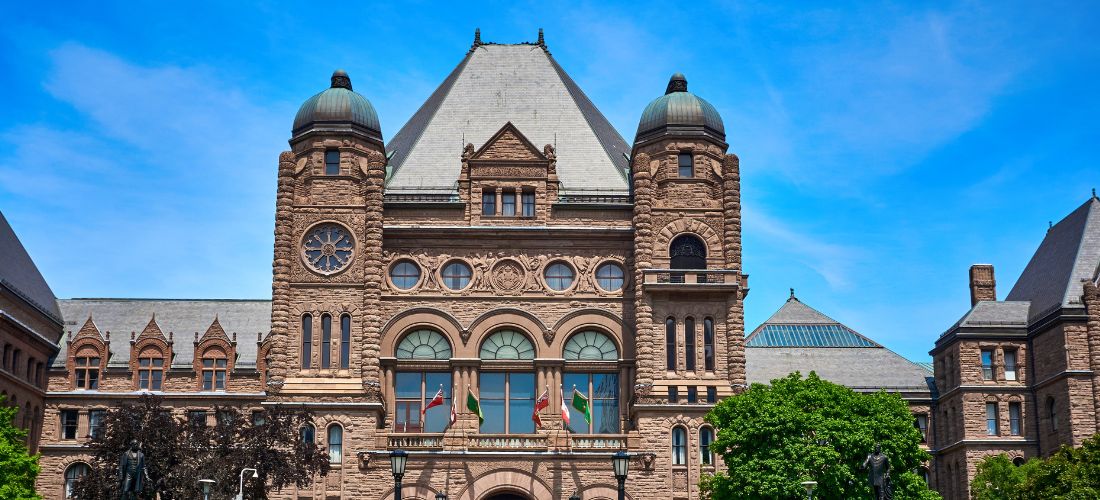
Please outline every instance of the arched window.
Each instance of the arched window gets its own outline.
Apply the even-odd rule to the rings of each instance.
[[[342,463],[342,427],[338,424],[331,424],[328,429],[328,443],[330,463]]]
[[[10,369],[10,362],[11,354],[13,347],[11,344],[5,344],[3,350],[3,358],[2,363],[3,369],[8,370]]]
[[[138,377],[138,385],[140,390],[155,391],[160,391],[162,387],[163,368],[164,360],[159,350],[151,347],[145,349],[139,354]]]
[[[574,335],[567,340],[563,349],[563,357],[567,360],[597,360],[614,361],[618,359],[618,350],[614,343],[607,335],[596,331],[582,331]]]
[[[348,369],[350,365],[350,353],[351,331],[351,318],[349,314],[343,314],[341,317],[341,333],[340,368],[344,369]]]
[[[326,313],[321,316],[322,333],[321,368],[326,369],[330,367],[331,355],[332,327],[332,319],[331,315]]]
[[[202,390],[207,391],[224,391],[226,387],[227,363],[226,353],[220,348],[208,348],[202,355]]]
[[[1018,467],[1023,465],[1027,462],[1026,461],[1023,456],[1018,456],[1012,459],[1012,461],[1013,465]]]
[[[672,428],[672,465],[686,465],[687,437],[686,431],[683,427],[677,426]]]
[[[86,464],[82,462],[75,462],[66,469],[64,479],[64,484],[65,498],[72,498],[73,496],[75,484],[81,478],[90,472],[90,467]]]
[[[421,329],[407,333],[398,345],[396,351],[396,358],[401,359],[432,359],[445,360],[452,357],[452,348],[446,337],[436,331],[428,329]]]
[[[307,423],[299,429],[300,437],[301,442],[309,444],[315,444],[315,427],[311,424]]]
[[[709,372],[715,370],[715,348],[714,325],[713,319],[708,317],[704,319],[703,328],[704,358],[704,369]]]
[[[671,242],[669,251],[670,257],[670,265],[672,269],[691,269],[695,270],[706,269],[706,259],[707,255],[706,248],[702,241],[696,236],[688,234],[684,234],[677,237]]]
[[[303,369],[307,369],[311,368],[312,347],[312,314],[305,314],[302,318],[302,361],[301,365]]]
[[[699,431],[700,447],[700,463],[704,465],[714,465],[715,461],[713,451],[711,450],[711,446],[714,440],[714,431],[709,427],[701,427]]]
[[[484,342],[480,350],[480,357],[484,360],[504,359],[515,360],[529,360],[534,358],[535,352],[534,346],[527,336],[519,332],[511,330],[500,330],[489,336]]]
[[[1052,397],[1048,397],[1047,400],[1048,414],[1050,421],[1051,432],[1055,432],[1058,430],[1057,407],[1055,399]]]
[[[668,371],[676,371],[676,330],[675,319],[671,317],[666,319],[666,367]]]
[[[687,371],[694,371],[696,366],[695,325],[695,321],[693,317],[689,317],[684,320],[685,330],[685,367]]]

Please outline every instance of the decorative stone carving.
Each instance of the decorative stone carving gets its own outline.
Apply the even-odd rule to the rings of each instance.
[[[519,262],[509,259],[505,259],[497,262],[492,271],[492,284],[494,289],[501,292],[510,293],[516,293],[522,289],[526,279],[526,274],[524,268]]]

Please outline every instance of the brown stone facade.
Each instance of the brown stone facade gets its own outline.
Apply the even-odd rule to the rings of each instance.
[[[18,408],[13,424],[28,431],[27,444],[32,453],[38,450],[46,395],[48,363],[57,353],[57,342],[61,335],[62,320],[26,298],[14,288],[0,281],[0,394],[4,397],[6,404]]]

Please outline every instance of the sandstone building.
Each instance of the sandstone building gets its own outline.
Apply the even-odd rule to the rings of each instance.
[[[1050,229],[1004,301],[997,301],[994,266],[978,263],[970,268],[971,309],[938,339],[932,352],[938,396],[935,411],[941,423],[934,435],[935,483],[946,498],[969,498],[969,483],[982,456],[1007,452],[1017,463],[1034,456],[1047,456],[1064,444],[1077,446],[1100,430],[1100,296],[1097,291],[1100,268],[1100,202],[1094,195]]]
[[[770,320],[746,337],[742,305],[749,287],[741,259],[740,164],[729,150],[721,115],[677,73],[644,109],[632,145],[625,141],[552,57],[544,42],[494,45],[477,38],[458,66],[387,144],[376,111],[343,71],[333,72],[329,88],[306,100],[293,120],[289,150],[278,155],[272,300],[71,299],[58,301],[67,332],[49,373],[39,489],[47,498],[64,498],[68,483],[86,470],[83,442],[98,426],[104,410],[146,392],[161,394],[176,414],[197,423],[209,421],[214,404],[306,403],[316,414],[315,426],[305,433],[328,449],[334,471],[308,488],[278,493],[287,498],[393,498],[387,453],[395,448],[410,451],[404,498],[433,499],[440,492],[453,499],[565,498],[575,491],[587,500],[616,498],[610,455],[624,449],[633,455],[627,490],[630,499],[698,498],[698,476],[722,466],[709,448],[715,432],[701,419],[719,399],[793,370],[814,371],[860,390],[896,390],[909,400],[924,430],[931,424],[931,373],[791,297]],[[575,388],[593,401],[592,423],[573,411],[568,431],[556,410]],[[469,391],[479,395],[486,422],[461,407],[455,425],[447,424],[452,397],[463,403]],[[551,398],[539,430],[530,419],[535,401],[546,390]],[[421,418],[420,410],[441,387],[447,400]],[[875,359],[877,365],[862,372],[851,369],[852,359]]]

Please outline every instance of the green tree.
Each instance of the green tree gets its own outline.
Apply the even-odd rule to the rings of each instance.
[[[1013,500],[1030,498],[1025,489],[1025,484],[1029,475],[1034,474],[1035,470],[1042,465],[1042,461],[1034,458],[1019,466],[1015,465],[1007,455],[1003,454],[988,456],[977,464],[977,472],[971,483],[971,489],[972,497],[976,500]]]
[[[1039,498],[1065,500],[1079,500],[1100,498],[1100,435],[1094,435],[1077,448],[1064,446],[1044,461],[1034,458],[1019,467],[1013,466],[1007,456],[1002,454],[987,457],[977,464],[977,473],[971,483],[971,490],[977,499],[1004,499],[1009,500]]]
[[[211,498],[232,498],[236,495],[240,471],[245,467],[258,469],[259,479],[245,481],[245,499],[264,499],[271,490],[293,485],[307,486],[316,475],[325,476],[330,467],[327,453],[313,442],[304,442],[299,438],[300,428],[312,419],[310,412],[274,406],[247,415],[236,407],[214,407],[216,426],[196,425],[173,417],[158,396],[144,395],[136,405],[124,405],[109,411],[103,419],[101,430],[89,440],[88,446],[93,457],[90,471],[74,485],[74,497],[88,500],[117,499],[119,495],[119,460],[131,439],[139,441],[145,456],[146,473],[149,479],[144,485],[146,497],[152,498],[154,491],[161,492],[161,499],[189,499],[202,497],[197,478],[210,478],[216,480]]]
[[[25,440],[27,433],[14,425],[14,418],[17,411],[16,407],[8,405],[5,397],[0,396],[0,498],[7,499],[41,499],[34,491],[35,480],[40,470],[38,463],[39,455],[30,455]]]
[[[797,499],[805,496],[801,481],[818,481],[817,499],[871,498],[871,490],[862,464],[877,442],[889,456],[894,499],[937,499],[939,495],[931,491],[916,472],[930,457],[919,446],[921,436],[906,402],[894,393],[859,394],[847,388],[821,379],[813,371],[806,379],[796,372],[769,385],[755,384],[740,395],[723,400],[705,417],[718,431],[712,449],[723,456],[727,471],[703,477],[703,490],[710,498]]]

